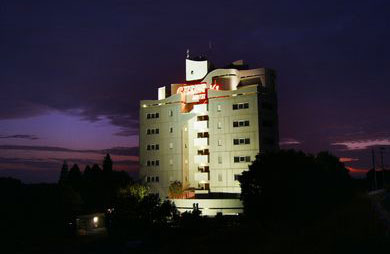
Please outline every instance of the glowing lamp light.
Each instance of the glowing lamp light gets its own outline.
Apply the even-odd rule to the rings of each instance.
[[[95,224],[98,223],[98,217],[96,215],[94,218],[93,216],[93,221]]]

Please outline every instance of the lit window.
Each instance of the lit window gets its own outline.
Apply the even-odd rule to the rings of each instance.
[[[218,140],[218,146],[222,146],[222,140]]]
[[[221,105],[217,105],[217,111],[220,112],[221,112]]]
[[[222,129],[222,123],[220,122],[218,122],[217,128],[220,129]]]
[[[173,143],[169,143],[169,149],[173,149]]]

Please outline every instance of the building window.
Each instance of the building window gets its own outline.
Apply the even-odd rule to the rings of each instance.
[[[173,149],[173,143],[169,143],[169,149]]]
[[[147,150],[159,150],[159,144],[150,144],[152,145],[147,145]]]
[[[201,132],[197,133],[197,138],[208,138],[209,136],[208,132]]]
[[[218,156],[218,164],[222,164],[222,156]]]
[[[247,103],[241,103],[233,104],[232,106],[233,110],[248,109],[249,107],[249,103],[245,102]]]
[[[173,133],[173,127],[170,127],[170,133]]]
[[[153,177],[151,177],[151,181],[154,182],[155,180],[155,178]]]
[[[221,112],[221,105],[217,105],[217,112]]]
[[[171,110],[169,110],[169,116],[172,117],[173,115],[173,111]]]
[[[233,127],[246,127],[250,125],[249,122],[249,120],[236,120],[234,121],[233,122]]]
[[[248,138],[236,138],[234,139],[233,140],[233,144],[236,145],[250,144],[250,139]]]
[[[155,129],[147,129],[146,134],[148,135],[159,134],[159,129],[157,128]]]
[[[218,181],[221,182],[222,182],[222,174],[218,174]]]
[[[150,161],[148,160],[146,165],[149,166],[159,166],[159,160],[153,161],[155,160]]]
[[[218,142],[218,146],[222,146],[222,140],[219,139]]]
[[[147,119],[152,119],[159,118],[159,113],[147,113],[146,116]]]
[[[209,116],[208,115],[204,115],[202,116],[197,116],[197,121],[205,121],[209,120]]]
[[[171,158],[169,161],[170,166],[171,165],[173,165],[173,160]]]
[[[159,176],[156,176],[155,179],[156,182],[159,182]]]
[[[234,163],[250,162],[251,160],[250,161],[250,156],[234,156]]]
[[[240,174],[239,176],[239,174],[235,174],[234,177],[234,181],[239,181]]]
[[[222,123],[220,122],[218,122],[217,127],[218,129],[222,129]]]
[[[150,178],[151,177],[147,176],[146,181],[149,182],[150,182]]]

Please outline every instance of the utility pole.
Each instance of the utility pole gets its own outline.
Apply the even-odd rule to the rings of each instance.
[[[372,162],[373,170],[374,190],[378,189],[377,188],[377,182],[376,175],[375,160],[375,155],[373,147],[372,150]]]
[[[384,164],[383,153],[384,147],[381,147],[380,150],[381,164],[382,172],[383,180],[382,178],[383,183],[382,185],[384,189],[385,187],[385,171]]]

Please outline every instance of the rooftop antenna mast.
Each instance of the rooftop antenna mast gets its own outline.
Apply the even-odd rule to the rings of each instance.
[[[190,51],[188,48],[186,51],[186,58],[189,59],[190,57]]]
[[[208,57],[211,58],[212,54],[212,45],[213,47],[211,39],[208,44]]]

